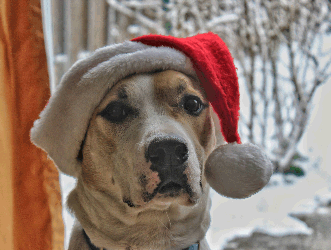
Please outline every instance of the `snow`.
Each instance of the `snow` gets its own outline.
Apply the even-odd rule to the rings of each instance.
[[[326,188],[321,192],[324,192],[316,196],[316,200],[320,205],[321,206],[329,206],[327,205],[331,204],[331,194],[329,189],[327,188]]]
[[[319,207],[321,208],[318,208],[316,212],[318,212],[316,213],[322,215],[326,215],[330,214],[330,209],[323,207]]]
[[[311,170],[305,178],[296,178],[292,184],[288,184],[280,174],[274,174],[271,179],[270,184],[264,189],[252,197],[242,200],[231,199],[223,197],[212,191],[211,226],[207,233],[207,239],[212,250],[222,249],[226,243],[236,237],[243,236],[249,236],[254,232],[262,232],[274,236],[281,236],[297,234],[311,235],[312,229],[308,228],[306,224],[299,220],[288,215],[299,213],[297,214],[311,213],[317,210],[321,213],[327,213],[326,209],[317,209],[323,199],[324,203],[330,201],[331,195],[328,189],[328,183],[324,178],[320,176],[317,170]]]

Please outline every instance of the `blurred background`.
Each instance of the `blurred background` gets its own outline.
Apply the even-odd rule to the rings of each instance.
[[[331,2],[326,0],[265,0],[152,0],[42,0],[40,10],[42,18],[50,92],[54,91],[62,76],[76,60],[86,57],[96,49],[109,44],[119,43],[138,36],[151,33],[184,37],[211,31],[217,34],[224,40],[233,56],[239,78],[241,98],[240,135],[243,142],[252,142],[263,148],[272,160],[275,171],[268,186],[252,197],[242,200],[229,199],[212,192],[211,226],[207,234],[207,239],[212,250],[263,250],[275,249],[294,250],[331,250],[331,135],[330,131],[331,119],[329,115],[331,106]],[[75,180],[67,176],[60,174],[60,180],[65,230],[64,245],[67,246],[70,233],[73,223],[73,218],[65,208],[66,197],[75,184]],[[59,244],[48,249],[62,249],[63,238],[59,237]]]

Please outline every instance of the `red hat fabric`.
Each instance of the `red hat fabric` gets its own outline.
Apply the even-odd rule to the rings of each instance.
[[[183,38],[178,38],[170,36],[156,35],[146,35],[132,39],[132,41],[140,42],[147,45],[158,47],[162,46],[173,48],[180,51],[190,58],[197,75],[202,85],[206,92],[207,96],[220,120],[222,133],[226,141],[230,143],[235,142],[240,143],[240,137],[238,133],[239,107],[239,88],[238,79],[232,56],[223,40],[216,34],[209,32],[210,33],[199,34],[191,37]]]

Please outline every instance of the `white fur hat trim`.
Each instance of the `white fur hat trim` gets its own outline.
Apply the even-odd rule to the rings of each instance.
[[[174,49],[167,47],[154,47],[135,42],[128,41],[120,44],[105,47],[98,50],[89,57],[75,63],[64,76],[61,81],[55,92],[50,99],[48,104],[40,115],[40,119],[36,120],[31,131],[31,139],[33,143],[47,152],[49,156],[55,163],[60,170],[66,174],[74,176],[80,171],[81,163],[77,158],[81,145],[86,133],[90,119],[95,109],[110,89],[120,80],[132,74],[145,73],[157,70],[165,70],[172,69],[191,76],[196,76],[189,58],[182,53]]]

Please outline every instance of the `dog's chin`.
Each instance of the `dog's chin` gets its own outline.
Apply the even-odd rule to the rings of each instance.
[[[164,210],[168,208],[173,205],[187,206],[187,207],[196,205],[198,203],[199,199],[195,198],[191,198],[188,194],[183,194],[181,195],[176,196],[178,197],[173,197],[162,195],[158,195],[153,198],[153,199],[146,203],[140,208],[153,209],[160,210]]]
[[[197,202],[198,204],[198,199],[196,195],[194,194],[189,194],[185,192],[181,191],[180,192],[172,193],[161,194],[157,194],[150,202],[160,204],[167,204],[171,205],[172,204],[176,204],[184,206],[194,206]]]

